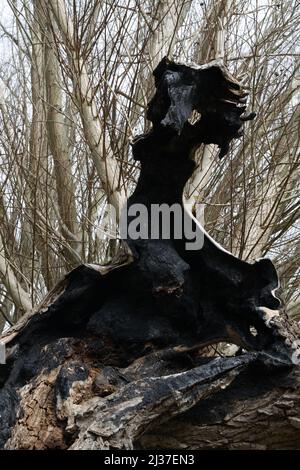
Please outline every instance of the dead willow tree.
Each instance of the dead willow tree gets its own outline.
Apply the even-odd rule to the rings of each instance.
[[[109,243],[109,231],[103,222],[108,201],[117,208],[134,191],[143,159],[134,160],[129,142],[131,137],[149,131],[146,109],[154,90],[152,72],[165,55],[202,64],[217,58],[250,86],[249,103],[259,115],[246,126],[244,136],[233,141],[226,159],[217,159],[215,143],[201,145],[193,156],[196,166],[184,189],[186,200],[203,204],[207,232],[224,247],[244,261],[269,256],[277,267],[289,315],[299,319],[299,258],[298,222],[299,214],[299,53],[298,46],[300,11],[299,0],[238,0],[48,0],[1,0],[0,34],[0,211],[0,331],[17,322],[22,315],[41,302],[47,292],[52,292],[37,315],[27,316],[5,336],[8,353],[8,367],[2,370],[1,420],[3,443],[15,428],[7,447],[69,447],[97,417],[111,427],[111,406],[125,401],[126,394],[141,404],[137,416],[128,414],[119,435],[95,440],[95,446],[118,445],[177,447],[297,447],[299,434],[297,379],[295,370],[266,368],[266,353],[278,364],[285,354],[280,341],[274,358],[274,336],[257,315],[252,303],[242,301],[244,317],[235,315],[238,294],[230,307],[220,290],[221,307],[207,301],[200,309],[192,287],[195,277],[184,270],[190,264],[179,245],[176,249],[184,261],[177,264],[168,296],[162,279],[157,275],[155,315],[150,323],[126,313],[130,309],[124,298],[123,324],[116,313],[114,321],[122,336],[111,339],[110,315],[104,315],[106,333],[103,337],[91,320],[101,307],[93,294],[99,290],[100,305],[106,294],[120,287],[121,268],[94,270],[85,263],[102,263],[116,251],[117,243]],[[193,346],[201,346],[209,334],[209,341],[251,342],[248,348],[265,353],[226,359],[197,370],[205,361]],[[271,263],[259,262],[256,268],[258,285],[247,287],[247,295],[259,292],[262,270],[267,269],[266,289],[257,304],[275,301],[268,294],[276,279]],[[188,168],[181,172],[173,159],[163,184],[171,183],[170,175],[188,176]],[[293,342],[285,316],[271,320]],[[24,405],[24,416],[31,416],[30,423],[13,413]],[[80,264],[56,289],[51,291],[63,275]],[[189,292],[177,286],[189,276]],[[177,255],[168,246],[164,248],[174,263]],[[96,431],[91,431],[85,447],[91,447]],[[205,264],[205,256],[195,256],[197,266]],[[171,326],[168,319],[168,307],[175,311]],[[166,259],[160,271],[171,275]],[[134,312],[144,308],[137,296]],[[147,393],[155,382],[156,399]],[[191,319],[196,307],[205,314]],[[152,333],[146,343],[143,327]],[[176,343],[192,351],[174,349]],[[118,310],[117,301],[106,308]],[[135,153],[144,140],[136,141]],[[21,356],[29,357],[25,368]],[[170,374],[170,383],[160,378]],[[154,420],[148,423],[150,408]],[[184,321],[177,311],[185,311]],[[40,441],[34,436],[38,426]],[[252,333],[266,331],[256,338]],[[127,267],[125,277],[132,280]],[[147,376],[149,381],[135,383]],[[216,281],[223,286],[218,273]]]
[[[266,258],[251,264],[236,258],[213,241],[191,213],[183,212],[181,224],[188,218],[194,225],[194,235],[202,235],[203,245],[195,251],[187,250],[186,239],[176,239],[173,224],[170,238],[165,240],[160,230],[158,239],[126,237],[127,254],[110,265],[83,265],[70,272],[35,310],[0,338],[6,346],[7,363],[0,366],[0,441],[3,449],[138,449],[142,448],[235,449],[296,449],[300,447],[300,375],[294,356],[297,330],[283,313],[277,315],[281,303],[276,296],[278,277],[272,262]],[[183,187],[195,168],[193,157],[200,144],[216,144],[220,150],[219,157],[225,157],[231,140],[240,137],[244,122],[254,118],[254,113],[246,114],[245,93],[239,84],[222,66],[214,64],[197,67],[182,65],[163,59],[154,72],[156,92],[148,107],[147,116],[153,127],[133,142],[133,157],[141,163],[141,171],[137,187],[128,201],[128,215],[134,204],[141,203],[148,208],[153,204],[182,205]],[[237,356],[217,358],[203,356],[203,348],[221,341],[230,342],[241,347]],[[192,124],[189,119],[195,110],[201,116]],[[149,215],[149,228],[153,221]]]
[[[108,201],[116,207],[133,192],[141,165],[133,159],[129,143],[133,136],[147,131],[149,124],[145,117],[147,103],[153,94],[152,72],[164,56],[173,56],[174,60],[191,61],[201,65],[219,57],[235,76],[241,77],[250,88],[249,103],[259,115],[246,126],[243,138],[235,140],[226,159],[218,160],[215,145],[202,145],[195,156],[197,166],[184,191],[188,202],[202,203],[206,229],[221,245],[242,259],[249,260],[267,256],[272,259],[280,275],[288,313],[299,316],[299,282],[300,250],[299,239],[299,49],[300,4],[298,0],[145,0],[0,0],[0,331],[13,324],[27,311],[38,304],[63,275],[82,263],[104,263],[115,253],[118,243],[110,239],[110,228],[105,216]]]

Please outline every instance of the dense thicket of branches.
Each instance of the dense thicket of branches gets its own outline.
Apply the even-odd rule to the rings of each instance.
[[[153,91],[152,70],[166,53],[178,60],[192,60],[200,64],[218,58],[250,86],[250,107],[259,113],[257,119],[247,126],[244,137],[232,146],[229,156],[220,162],[216,159],[214,145],[201,148],[197,154],[198,167],[186,187],[186,200],[202,203],[206,228],[220,243],[246,261],[266,254],[272,257],[278,269],[290,313],[297,316],[299,301],[298,295],[300,246],[298,234],[299,194],[299,53],[296,42],[299,35],[300,9],[298,0],[204,0],[121,0],[117,2],[109,0],[8,0],[1,3],[0,113],[0,163],[1,167],[0,186],[0,331],[9,323],[13,323],[42,298],[65,272],[83,262],[103,262],[116,252],[119,243],[109,239],[111,228],[106,216],[107,202],[118,208],[135,187],[139,170],[138,163],[133,161],[129,141],[132,136],[146,130],[145,107]]]

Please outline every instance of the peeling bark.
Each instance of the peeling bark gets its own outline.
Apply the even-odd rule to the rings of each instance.
[[[159,448],[194,449],[245,449],[260,450],[299,449],[300,443],[300,422],[299,418],[300,406],[299,386],[300,382],[299,368],[289,373],[278,371],[260,371],[256,369],[243,374],[225,390],[221,390],[212,397],[203,401],[177,418],[173,418],[162,428],[157,428],[145,433],[137,444],[142,448],[149,449]]]

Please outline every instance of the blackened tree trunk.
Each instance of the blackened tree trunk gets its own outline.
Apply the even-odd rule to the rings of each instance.
[[[164,58],[154,72],[156,92],[148,107],[148,117],[152,122],[152,131],[134,140],[133,157],[141,162],[141,172],[138,184],[121,217],[121,230],[124,240],[124,251],[109,266],[81,265],[67,275],[36,310],[27,315],[0,339],[6,348],[6,363],[0,366],[0,446],[7,449],[30,449],[187,448],[191,449],[232,448],[298,448],[300,443],[299,390],[300,375],[297,366],[297,327],[288,321],[275,294],[279,282],[272,261],[264,259],[251,264],[238,259],[217,245],[182,202],[183,187],[194,170],[193,154],[199,145],[213,143],[220,147],[220,159],[226,155],[231,140],[240,137],[244,121],[254,118],[254,113],[245,114],[246,95],[236,80],[218,64],[199,67],[176,64]],[[205,348],[222,341],[239,345],[238,353],[231,357],[213,357],[204,354]],[[163,205],[180,209],[167,224],[157,225],[151,209]],[[146,209],[144,217],[136,221],[136,211],[141,207]],[[189,119],[195,110],[200,116],[193,125]]]

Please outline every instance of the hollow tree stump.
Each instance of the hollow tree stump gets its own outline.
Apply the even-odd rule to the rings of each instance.
[[[254,113],[245,114],[246,93],[235,79],[217,62],[200,67],[177,64],[164,58],[154,72],[156,92],[148,107],[148,117],[152,124],[150,132],[135,139],[132,156],[142,164],[137,186],[126,207],[126,233],[123,252],[109,266],[83,265],[69,273],[34,311],[27,314],[0,339],[6,348],[7,363],[0,366],[0,447],[7,449],[85,449],[182,448],[186,449],[237,448],[279,449],[300,447],[300,377],[295,348],[299,329],[287,319],[276,295],[279,280],[271,260],[263,259],[250,264],[238,259],[217,245],[182,202],[184,185],[195,169],[193,155],[200,144],[217,144],[220,149],[220,159],[226,155],[231,140],[240,137],[244,122],[255,117]],[[189,221],[193,237],[177,237],[174,220],[170,225],[170,237],[164,238],[164,227],[159,227],[155,237],[151,237],[150,230],[154,223],[151,207],[162,204],[181,207],[179,228]],[[223,341],[239,345],[239,352],[233,357],[206,357],[203,348]],[[129,229],[135,218],[133,213],[137,204],[147,208],[146,236],[134,238]],[[189,119],[195,110],[200,114],[198,120],[192,124]],[[202,245],[194,250],[187,247],[200,240]],[[266,316],[266,312],[274,312],[272,318]]]

